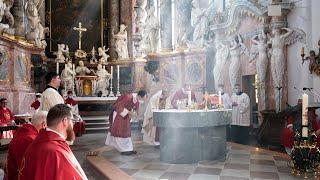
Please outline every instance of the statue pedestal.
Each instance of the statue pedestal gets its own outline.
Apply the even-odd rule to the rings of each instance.
[[[95,92],[96,90],[97,76],[76,76],[76,86],[77,96],[92,96],[96,94]]]

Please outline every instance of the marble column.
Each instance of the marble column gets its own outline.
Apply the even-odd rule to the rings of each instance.
[[[108,18],[109,20],[109,27],[108,32],[109,42],[108,40],[109,53],[111,60],[116,60],[117,58],[117,54],[115,48],[115,40],[112,35],[112,31],[113,29],[115,34],[116,33],[119,31],[120,11],[120,1],[118,0],[110,0],[109,3],[110,3],[109,7],[110,7],[109,11],[110,13]]]
[[[26,0],[15,0],[13,5],[12,10],[15,21],[14,25],[15,31],[15,35],[19,37],[24,38],[26,30],[26,20],[25,13],[24,9]]]
[[[172,11],[171,0],[162,0],[160,4],[160,25],[161,47],[161,51],[170,51],[173,49],[172,46]]]
[[[183,39],[184,37],[182,36],[188,35],[188,31],[192,28],[191,25],[190,21],[191,17],[191,11],[192,7],[191,0],[178,0],[180,1],[176,1],[175,8],[175,25],[174,23],[175,29],[175,35],[176,35],[174,40],[177,48],[183,48],[186,46]]]

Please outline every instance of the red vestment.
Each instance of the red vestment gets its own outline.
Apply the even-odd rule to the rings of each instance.
[[[72,98],[66,98],[65,100],[65,104],[68,104],[72,106],[77,105],[77,102]]]
[[[188,95],[186,90],[186,92],[182,92],[184,91],[181,89],[177,91],[174,95],[171,101],[171,105],[175,108],[177,108],[177,101],[179,100],[188,99]],[[192,90],[191,95],[191,99],[194,103],[196,100],[196,98],[194,93]]]
[[[129,114],[127,114],[123,117],[122,115],[121,117],[121,113],[126,110],[130,111],[133,109],[138,109],[139,104],[138,101],[135,104],[133,101],[133,95],[131,94],[123,94],[125,95],[121,95],[113,105],[113,109],[109,117],[109,120],[111,136],[116,137],[126,138],[131,137],[131,133],[130,122],[131,118]],[[116,113],[115,118],[113,121],[113,117],[115,111]]]
[[[37,130],[33,125],[29,124],[23,124],[14,134],[14,136],[10,143],[8,151],[7,164],[7,171],[6,178],[4,179],[14,180],[18,179],[18,170],[22,159],[25,152],[28,147],[38,135],[38,131]]]
[[[30,106],[36,110],[40,107],[40,101],[36,100],[31,104],[32,105]]]
[[[0,108],[0,125],[7,125],[9,123],[13,120],[14,120],[13,115],[9,108]]]
[[[282,136],[282,144],[283,146],[291,149],[293,147],[294,139],[294,130],[293,126],[294,122],[294,117],[291,115],[289,115],[287,121],[287,127],[283,129]],[[320,125],[318,122],[317,124],[316,117],[314,109],[311,113],[311,122],[312,128],[315,132],[316,131],[319,129],[320,129]],[[317,144],[319,147],[320,143],[320,136],[318,137],[317,138]],[[292,127],[293,131],[289,128]]]
[[[87,178],[78,162],[74,156],[69,146],[63,138],[58,134],[54,132],[47,130],[41,130],[37,137],[29,147],[26,152],[20,166],[19,172],[19,176],[20,180],[44,180],[42,179],[51,180],[74,180],[87,179]]]

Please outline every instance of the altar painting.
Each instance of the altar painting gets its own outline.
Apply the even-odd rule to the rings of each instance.
[[[19,83],[23,83],[27,81],[27,61],[26,61],[27,59],[22,55],[18,55],[16,59],[14,61],[14,81],[17,85]]]
[[[2,52],[1,51],[2,55],[0,59],[1,64],[0,67],[0,81],[6,81],[8,77],[8,72],[9,62],[8,57],[6,52]]]
[[[48,24],[51,30],[50,35],[50,52],[57,51],[57,44],[60,43],[66,44],[69,46],[70,52],[74,52],[78,49],[79,35],[78,31],[73,30],[73,27],[77,27],[79,22],[81,22],[83,27],[88,30],[82,34],[82,49],[86,51],[86,52],[90,52],[93,46],[98,47],[103,46],[103,30],[104,32],[103,23],[103,14],[104,0],[70,0],[62,1],[50,0],[47,5],[49,12],[45,13],[47,14]]]

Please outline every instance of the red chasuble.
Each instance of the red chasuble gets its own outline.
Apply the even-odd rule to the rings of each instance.
[[[37,130],[33,125],[29,124],[23,124],[23,126],[18,129],[14,134],[14,136],[10,143],[8,152],[7,163],[7,173],[5,177],[5,179],[13,180],[17,180],[18,178],[18,170],[22,159],[25,152],[28,147],[38,135],[38,131]]]
[[[125,138],[131,137],[131,133],[130,122],[131,118],[129,114],[128,114],[123,117],[120,115],[125,109],[129,111],[133,109],[138,109],[139,104],[138,102],[134,103],[132,94],[123,94],[125,95],[121,95],[113,105],[113,109],[109,117],[109,121],[111,129],[111,136]],[[116,111],[116,115],[114,121],[113,119],[113,115]]]
[[[68,104],[72,106],[76,105],[78,103],[72,98],[69,98],[65,99],[65,104]]]
[[[79,164],[65,140],[58,134],[54,132],[45,130],[41,130],[39,134],[32,144],[28,148],[21,163],[19,171],[19,176],[20,180],[74,180],[87,179],[87,178]]]
[[[171,105],[175,108],[177,108],[177,101],[179,100],[188,99],[188,96],[187,91],[185,94],[182,89],[181,89],[177,91],[174,95],[171,101]],[[191,94],[191,98],[194,103],[196,100],[196,98],[194,93],[192,90]]]
[[[13,119],[13,115],[9,108],[0,108],[0,125],[6,125],[11,122],[14,118]]]
[[[30,106],[36,110],[40,107],[40,101],[36,100],[31,104],[32,105]]]

